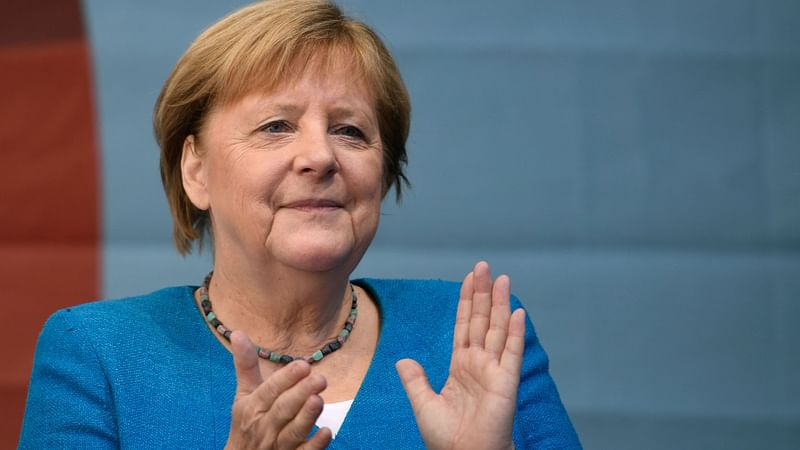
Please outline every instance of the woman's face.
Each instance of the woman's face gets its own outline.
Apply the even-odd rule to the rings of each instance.
[[[187,138],[182,165],[185,189],[196,207],[210,210],[214,236],[215,258],[246,256],[247,263],[280,264],[307,271],[352,270],[368,247],[378,226],[382,193],[382,145],[372,99],[366,85],[343,63],[326,70],[309,70],[300,77],[269,92],[250,94],[237,101],[214,109],[210,112],[198,137]]]

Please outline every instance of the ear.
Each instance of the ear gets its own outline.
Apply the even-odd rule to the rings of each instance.
[[[195,135],[190,135],[184,140],[181,163],[182,181],[184,190],[194,206],[201,210],[205,210],[209,209],[209,197],[207,189],[207,177],[205,160],[199,154],[196,147]]]

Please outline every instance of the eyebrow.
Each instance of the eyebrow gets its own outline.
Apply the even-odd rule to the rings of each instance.
[[[293,114],[297,114],[303,111],[305,108],[295,103],[290,102],[272,101],[265,101],[257,103],[256,107],[259,112],[268,112],[272,113],[277,112]]]
[[[367,108],[372,114],[365,112],[365,111],[360,104],[349,104],[347,105],[334,105],[330,110],[331,115],[338,118],[350,118],[361,119],[368,123],[369,126],[377,126],[377,117],[374,111],[368,105]]]
[[[339,119],[346,118],[360,119],[368,125],[373,127],[377,127],[377,116],[373,108],[368,103],[354,102],[346,100],[334,102],[329,111],[330,115]],[[279,100],[266,100],[258,102],[255,107],[258,112],[264,114],[268,114],[281,113],[291,115],[297,115],[303,113],[306,108],[305,106],[290,100]]]

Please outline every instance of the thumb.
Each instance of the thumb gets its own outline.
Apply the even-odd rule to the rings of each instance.
[[[263,381],[260,371],[259,364],[259,359],[257,355],[255,346],[244,331],[233,331],[230,336],[230,340],[232,349],[237,382],[236,394],[248,394],[257,388]]]
[[[396,363],[396,369],[401,380],[404,389],[408,397],[416,416],[423,405],[436,396],[430,385],[424,370],[417,362],[411,359],[402,359]]]

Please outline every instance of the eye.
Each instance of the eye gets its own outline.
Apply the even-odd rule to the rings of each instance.
[[[337,129],[336,133],[349,138],[358,139],[364,139],[364,134],[361,130],[354,126],[344,126]]]
[[[281,121],[276,121],[270,122],[266,124],[259,128],[259,130],[264,132],[277,134],[282,133],[287,133],[292,131],[291,126],[285,121],[279,120]]]

